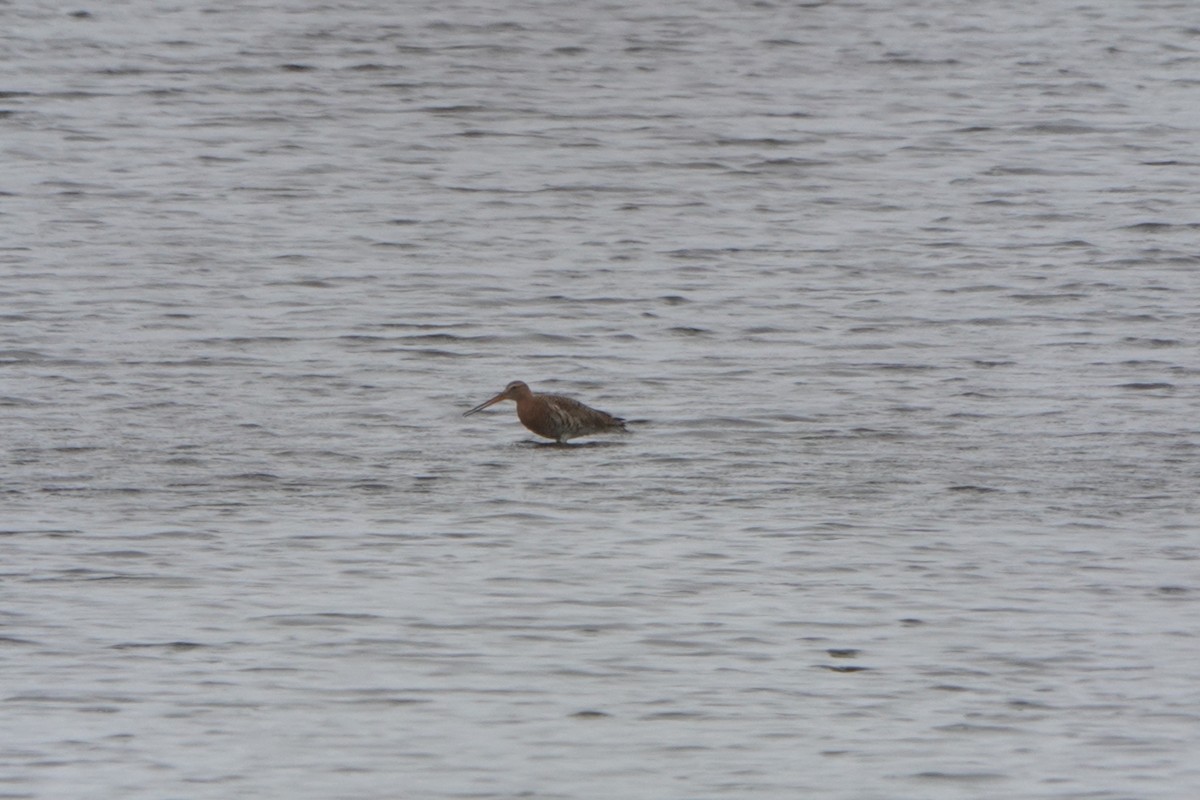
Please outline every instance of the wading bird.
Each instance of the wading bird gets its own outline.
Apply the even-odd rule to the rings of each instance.
[[[627,432],[624,420],[604,412],[591,408],[572,398],[551,394],[534,394],[524,382],[514,381],[507,385],[502,392],[463,414],[468,416],[504,400],[516,401],[518,417],[527,429],[543,437],[556,440],[561,445],[573,438],[605,432]]]

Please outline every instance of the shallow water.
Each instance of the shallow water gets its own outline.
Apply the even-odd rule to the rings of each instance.
[[[0,795],[8,797],[477,797],[1190,798],[1200,791],[1197,605],[1200,305],[1196,77],[1200,23],[1189,4],[857,3],[451,3],[433,9],[366,1],[314,7],[262,2],[63,8],[40,1],[0,10],[0,63],[3,467],[0,582]],[[516,378],[629,418],[634,433],[562,447],[534,442],[509,405],[460,416]]]

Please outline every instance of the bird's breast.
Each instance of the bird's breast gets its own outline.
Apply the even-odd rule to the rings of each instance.
[[[517,411],[519,419],[526,428],[544,437],[553,439],[558,437],[559,429],[556,419],[549,404],[535,400],[518,403]]]

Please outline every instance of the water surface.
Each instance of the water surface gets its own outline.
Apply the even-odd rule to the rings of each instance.
[[[1196,78],[1200,22],[1189,4],[871,2],[630,4],[347,2],[315,6],[230,0],[199,5],[137,2],[70,9],[40,1],[0,9],[0,66],[3,463],[0,586],[0,794],[11,797],[576,798],[1192,798],[1200,790],[1197,608],[1200,276]],[[537,444],[507,403],[466,419],[460,415],[516,378],[629,418],[634,433],[564,448]]]

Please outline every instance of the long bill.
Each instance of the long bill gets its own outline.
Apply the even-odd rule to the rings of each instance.
[[[464,412],[463,416],[468,416],[478,412],[505,399],[504,393],[501,393],[484,402],[468,411]]]

